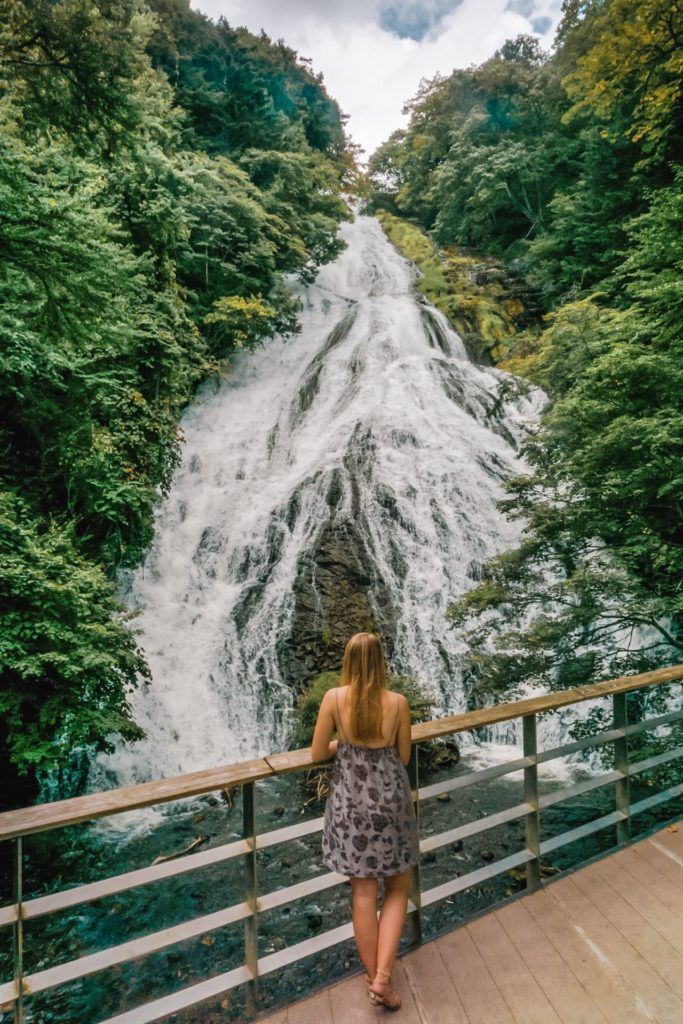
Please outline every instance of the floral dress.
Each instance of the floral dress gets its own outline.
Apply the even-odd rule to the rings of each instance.
[[[381,877],[399,874],[416,865],[419,859],[419,842],[416,818],[407,771],[394,744],[380,747],[369,747],[349,742],[345,737],[340,717],[337,692],[337,716],[341,735],[331,777],[331,787],[326,805],[322,837],[323,863],[331,869],[349,877]],[[398,699],[394,728],[394,743],[396,738],[398,715]]]

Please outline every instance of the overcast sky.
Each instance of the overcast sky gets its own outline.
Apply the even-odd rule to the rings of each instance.
[[[322,71],[328,90],[350,117],[349,130],[354,140],[366,149],[366,158],[395,129],[406,122],[400,111],[404,102],[415,94],[421,79],[485,60],[507,39],[522,33],[534,34],[549,49],[560,14],[561,0],[192,0],[192,5],[213,18],[223,15],[234,26],[243,25],[255,33],[263,29],[275,40],[282,38],[303,56],[311,58],[314,71]]]

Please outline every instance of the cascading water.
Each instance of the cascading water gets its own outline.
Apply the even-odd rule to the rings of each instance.
[[[152,667],[153,683],[141,686],[132,698],[133,712],[148,738],[97,758],[95,785],[123,785],[259,755],[285,746],[293,695],[284,652],[293,627],[296,578],[332,516],[337,525],[348,523],[362,548],[370,596],[381,592],[391,609],[394,636],[392,670],[415,676],[435,694],[438,714],[464,708],[460,666],[463,648],[443,617],[448,601],[465,591],[485,559],[518,540],[518,529],[496,509],[502,481],[522,469],[516,449],[542,405],[543,395],[522,396],[508,374],[471,363],[461,340],[441,314],[416,294],[414,268],[391,247],[376,220],[359,216],[342,230],[348,248],[308,286],[301,288],[301,333],[273,340],[235,360],[228,379],[205,389],[183,419],[183,462],[157,515],[155,541],[143,567],[128,580],[128,603],[139,611],[140,641]]]

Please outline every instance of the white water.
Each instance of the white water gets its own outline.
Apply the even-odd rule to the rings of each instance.
[[[376,220],[362,217],[341,229],[349,247],[303,291],[302,333],[275,340],[235,360],[229,379],[204,391],[183,419],[183,461],[156,519],[156,539],[144,565],[130,580],[129,604],[141,610],[137,623],[154,678],[132,696],[133,713],[148,737],[98,758],[94,784],[125,784],[226,763],[284,747],[293,692],[282,675],[278,652],[290,629],[297,564],[332,513],[326,497],[333,477],[342,490],[334,514],[338,522],[350,516],[372,554],[371,572],[390,592],[398,623],[392,670],[416,676],[436,694],[438,714],[464,708],[460,666],[463,647],[443,616],[448,602],[468,588],[483,561],[518,540],[517,528],[496,510],[501,481],[522,469],[515,447],[536,418],[543,395],[498,400],[501,382],[514,380],[502,372],[473,365],[446,319],[414,292],[414,269],[390,246]],[[392,495],[392,513],[386,509],[386,494]]]

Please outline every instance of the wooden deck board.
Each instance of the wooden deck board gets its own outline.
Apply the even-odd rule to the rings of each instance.
[[[587,941],[586,935],[577,929],[548,891],[542,891],[524,899],[524,905],[544,931],[546,937],[575,975],[582,986],[600,1008],[611,1024],[648,1024],[653,1018],[647,1015],[644,1007],[623,984],[619,975],[609,968],[606,957],[595,943]]]
[[[446,966],[435,944],[430,943],[420,947],[401,961],[409,985],[423,1015],[432,1024],[471,1024]]]
[[[651,887],[656,894],[664,892],[667,899],[675,898],[676,905],[683,900],[683,864],[679,865],[664,853],[650,841],[628,848],[629,857],[626,862],[630,870],[642,871],[647,878],[646,884]]]
[[[403,1024],[683,1024],[683,825],[660,832],[433,940],[404,956],[397,964],[393,981],[404,1003],[396,1018]],[[363,974],[336,984],[278,1013],[260,1018],[259,1024],[375,1024],[388,1016],[368,1003]]]
[[[500,921],[563,1024],[606,1024],[607,1019],[595,1001],[583,987],[569,967],[546,936],[542,929],[526,907],[523,900],[519,900],[497,911],[496,916]]]
[[[616,928],[581,890],[573,879],[566,878],[553,887],[552,895],[560,904],[565,912],[582,931],[589,941],[595,943],[601,950],[610,968],[621,976],[622,983],[632,989],[635,998],[641,998],[659,1024],[680,1024],[683,1020],[683,1002],[671,990],[627,937]],[[634,931],[639,928],[641,919],[634,912],[633,919]]]
[[[463,927],[436,940],[436,946],[460,997],[471,1024],[516,1024],[496,984],[467,929]],[[471,984],[476,977],[477,985]]]
[[[478,919],[466,926],[512,1014],[518,1024],[561,1024],[560,1020],[506,932],[496,914],[492,913]]]

